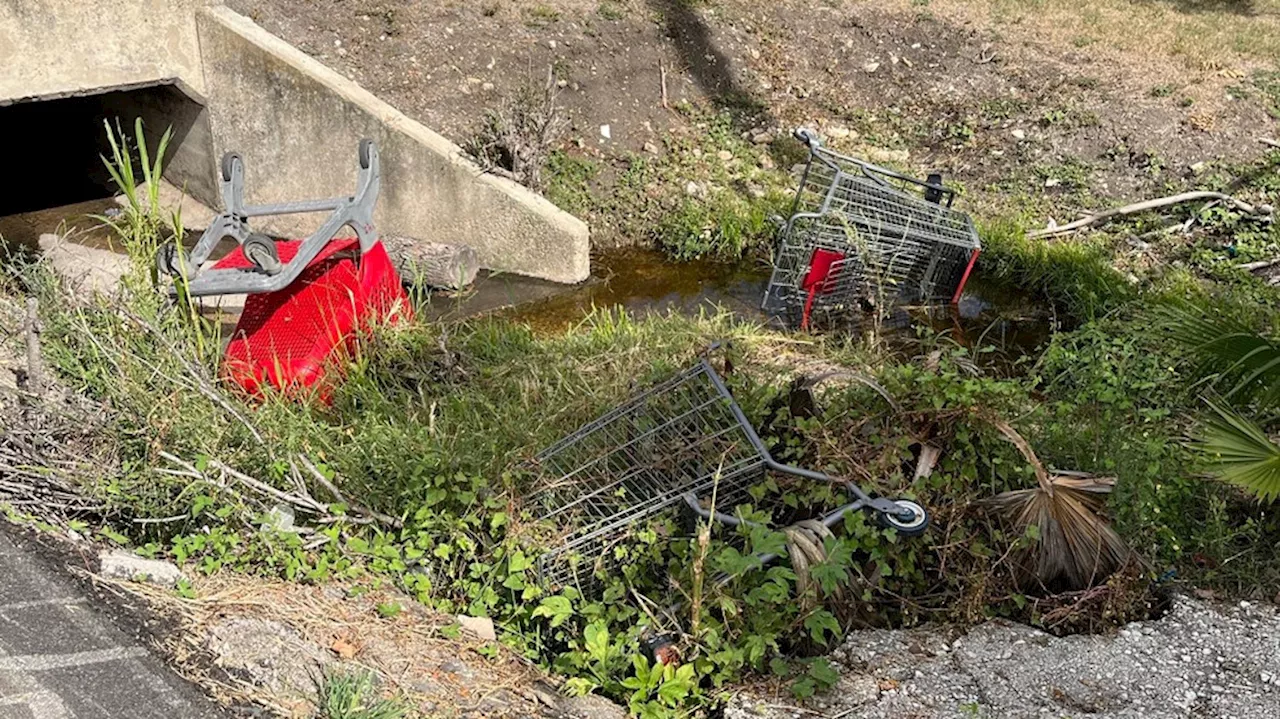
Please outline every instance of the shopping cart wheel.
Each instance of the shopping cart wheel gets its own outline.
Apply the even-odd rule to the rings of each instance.
[[[226,152],[221,161],[221,177],[224,182],[230,181],[233,173],[233,168],[236,163],[242,161],[240,154],[233,152]]]
[[[174,276],[180,276],[184,268],[190,270],[190,256],[185,249],[178,248],[174,242],[168,242],[158,248],[156,256],[156,267],[160,274]]]
[[[913,501],[904,499],[898,499],[893,501],[902,511],[898,513],[885,512],[877,515],[882,526],[896,530],[900,534],[907,536],[915,536],[923,533],[930,524],[930,518],[926,510],[919,504]],[[909,519],[905,516],[908,512],[912,515]]]
[[[246,259],[255,266],[268,274],[278,274],[282,268],[275,242],[269,237],[263,234],[253,233],[243,242],[242,251]]]
[[[370,139],[365,139],[361,140],[358,146],[358,158],[361,169],[369,169],[371,162],[371,158],[374,142]]]

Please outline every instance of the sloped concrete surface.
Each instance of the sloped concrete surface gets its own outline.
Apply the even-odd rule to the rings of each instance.
[[[433,243],[473,246],[485,268],[567,283],[581,282],[589,275],[589,233],[586,225],[539,195],[510,180],[485,173],[462,153],[460,148],[228,7],[209,7],[198,12],[198,26],[214,144],[218,152],[237,151],[245,158],[246,200],[253,204],[345,196],[353,191],[357,169],[356,148],[362,137],[377,142],[382,163],[382,189],[375,218],[380,233],[415,237]],[[265,229],[284,235],[306,235],[325,219],[314,214],[270,219]]]
[[[0,523],[0,719],[215,719],[231,716],[153,657],[139,641],[118,629],[93,607],[95,602],[65,577],[59,575],[28,547],[26,538]]]

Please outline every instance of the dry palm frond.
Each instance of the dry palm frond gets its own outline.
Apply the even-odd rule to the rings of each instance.
[[[1038,529],[1038,540],[1034,546],[1023,551],[1019,565],[1022,584],[1065,585],[1065,589],[1083,589],[1104,580],[1125,563],[1131,551],[1100,514],[1107,495],[1113,490],[1115,480],[1076,472],[1049,473],[1035,454],[1029,443],[1005,421],[988,417],[989,421],[1021,452],[1034,469],[1038,487],[1004,493],[985,501],[1025,533],[1031,525]]]

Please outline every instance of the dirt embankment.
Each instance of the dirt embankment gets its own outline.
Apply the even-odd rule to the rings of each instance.
[[[968,203],[984,212],[1008,211],[1011,205],[1050,212],[1156,194],[1168,182],[1259,155],[1263,148],[1253,138],[1275,127],[1264,98],[1248,88],[1255,61],[1225,51],[1219,66],[1193,68],[1153,51],[1136,54],[1115,41],[1125,29],[1109,21],[1075,36],[1047,33],[1033,15],[1000,22],[963,3],[753,3],[735,0],[706,4],[664,0],[519,2],[454,4],[291,0],[231,0],[234,7],[457,142],[466,142],[480,126],[485,113],[524,84],[541,82],[550,66],[562,87],[560,98],[572,121],[569,149],[622,173],[631,154],[658,151],[664,133],[690,124],[689,116],[672,110],[683,102],[731,109],[739,132],[777,136],[798,125],[817,127],[838,147],[919,172],[938,169],[966,189]],[[1152,32],[1181,18],[1173,9],[1167,22],[1132,27],[1130,32]],[[607,192],[612,171],[596,179]]]

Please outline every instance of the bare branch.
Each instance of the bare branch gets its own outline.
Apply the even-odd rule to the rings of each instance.
[[[1244,213],[1255,215],[1271,215],[1274,209],[1269,205],[1254,205],[1221,193],[1209,191],[1193,191],[1136,203],[1102,211],[1064,225],[1027,232],[1028,239],[1052,237],[1068,234],[1120,217],[1126,216],[1187,202],[1206,200],[1215,200],[1227,204]]]
[[[303,455],[299,454],[299,459],[303,465],[317,481],[339,501],[352,509],[381,523],[396,528],[403,528],[403,522],[399,519],[383,513],[375,511],[347,499],[339,489],[325,477],[309,459]]]

